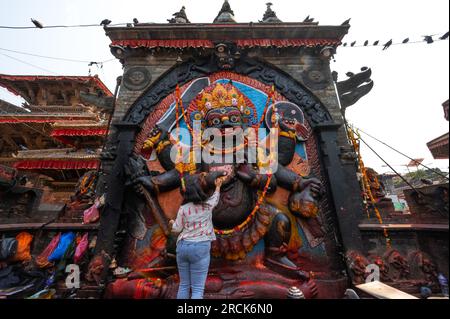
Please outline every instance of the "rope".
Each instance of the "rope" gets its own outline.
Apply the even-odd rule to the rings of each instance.
[[[385,160],[369,145],[367,143],[359,134],[359,138],[377,157],[381,160],[397,175],[410,187],[415,191],[419,193],[422,193],[419,191],[408,181],[399,173]],[[354,130],[353,128],[350,128],[354,134],[358,135]]]
[[[28,62],[26,62],[17,58],[15,58],[3,53],[0,53],[0,55],[2,55],[16,61],[33,67],[42,71],[44,71],[50,73],[54,75],[60,75],[56,73],[47,69],[45,69],[35,65]]]
[[[415,159],[414,159],[391,146],[384,142],[358,128],[355,128],[359,131],[373,139],[384,145],[412,161],[415,161]],[[418,163],[418,165],[422,166],[436,174],[448,180],[450,180],[448,177],[433,169],[421,163]]]

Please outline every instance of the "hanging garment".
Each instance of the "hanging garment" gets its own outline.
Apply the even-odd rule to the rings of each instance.
[[[83,216],[83,223],[85,224],[89,224],[97,222],[100,218],[100,215],[99,208],[101,205],[99,199],[96,199],[94,205],[91,206],[91,207],[84,211]]]
[[[16,254],[18,246],[18,241],[14,238],[3,238],[5,239],[0,239],[0,260],[6,260],[12,257]]]
[[[26,271],[22,266],[17,264],[17,265],[7,267],[7,268],[0,270],[0,296],[2,293],[9,293],[4,291],[12,288],[16,288],[18,289],[8,292],[15,295],[21,293],[25,290],[30,293],[34,293],[44,288],[46,279],[46,273],[41,271],[33,270]]]
[[[88,238],[88,233],[84,234],[77,246],[75,251],[74,258],[74,262],[75,264],[79,264],[82,260],[84,256],[87,251],[89,243]]]
[[[75,235],[73,232],[69,232],[62,235],[56,248],[49,257],[48,260],[50,262],[58,261],[59,260],[63,257],[67,250],[75,239]]]
[[[21,280],[18,275],[14,273],[14,271],[13,266],[9,266],[0,270],[0,289],[7,289],[16,286],[20,283]]]
[[[17,234],[16,239],[18,243],[17,251],[13,258],[13,261],[27,261],[31,260],[31,252],[30,254],[31,244],[33,239],[32,235],[26,232],[22,232],[22,233]]]
[[[36,263],[39,268],[45,268],[51,266],[53,263],[48,260],[48,259],[57,247],[60,241],[61,236],[61,232],[59,234],[55,236],[44,250],[35,260]]]

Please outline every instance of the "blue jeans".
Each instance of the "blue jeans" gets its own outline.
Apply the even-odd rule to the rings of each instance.
[[[191,299],[203,299],[203,295],[210,262],[210,256],[211,242],[209,241],[195,242],[182,240],[177,244],[176,255],[180,280],[179,291],[178,289],[177,299],[189,299],[190,295],[190,290],[192,287],[192,295]]]

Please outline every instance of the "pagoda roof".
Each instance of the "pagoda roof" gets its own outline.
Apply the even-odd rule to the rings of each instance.
[[[449,133],[446,133],[441,136],[427,143],[427,145],[430,151],[435,159],[448,159],[449,157]]]
[[[332,26],[324,26],[313,23],[299,23],[249,23],[215,24],[139,24],[132,27],[105,27],[106,34],[112,41],[111,46],[144,47],[151,47],[184,48],[193,47],[214,48],[215,43],[222,41],[235,41],[239,47],[300,47],[305,46],[309,47],[318,46],[336,46],[340,44],[342,39],[348,32],[350,25]]]
[[[100,152],[102,150],[92,150],[90,153],[85,150],[81,150],[75,151],[71,148],[64,148],[62,149],[52,149],[34,150],[30,150],[18,151],[14,158],[17,159],[56,159],[54,160],[63,159],[79,159],[84,160],[91,159],[95,159],[99,158]]]
[[[84,123],[56,123],[52,126],[52,130],[50,134],[53,137],[71,137],[92,136],[98,136],[105,137],[108,131],[107,123],[90,123],[86,122]]]
[[[0,99],[0,116],[1,114],[10,113],[24,113],[28,111],[25,108],[21,107]]]
[[[55,149],[35,150],[19,151],[14,157],[14,162],[13,167],[20,170],[59,170],[94,169],[98,169],[100,162],[99,158],[101,150],[93,150],[89,152],[85,150],[73,151],[73,149],[67,148],[65,149]]]
[[[89,120],[93,122],[97,121],[98,115],[91,113],[43,113],[33,113],[28,112],[24,113],[0,113],[0,124],[5,123],[9,124],[20,123],[53,123],[61,121],[82,121]]]
[[[12,75],[0,74],[0,86],[5,88],[13,94],[23,97],[28,103],[32,103],[32,99],[28,93],[31,87],[42,85],[40,86],[55,84],[65,84],[76,83],[81,85],[86,88],[93,88],[107,96],[112,96],[113,94],[99,78],[98,76],[51,76],[29,75]]]

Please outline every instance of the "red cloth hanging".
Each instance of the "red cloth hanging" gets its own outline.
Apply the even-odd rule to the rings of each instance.
[[[101,128],[94,129],[90,128],[91,129],[54,129],[51,134],[52,137],[67,136],[105,136],[107,132],[107,129]]]
[[[241,39],[236,41],[239,47],[272,47],[270,46],[279,47],[302,47],[306,46],[308,47],[330,45],[336,45],[340,44],[340,39],[322,39],[318,38],[316,39],[312,38],[310,39]],[[181,48],[186,48],[190,47],[197,48],[201,47],[206,48],[214,48],[214,43],[209,40],[131,40],[116,40],[112,42],[111,46],[122,46],[135,48],[140,47],[144,47],[153,48],[158,47]]]
[[[241,40],[237,40],[237,45],[240,47],[272,47],[270,46],[279,47],[309,47],[329,45],[336,45],[340,43],[340,41],[336,39],[243,39]]]
[[[97,169],[100,164],[100,160],[86,160],[82,161],[72,160],[39,160],[35,161],[31,160],[24,160],[15,163],[14,168],[21,170],[47,169],[63,170],[84,169]]]
[[[88,233],[84,234],[77,246],[75,251],[74,258],[74,262],[75,264],[79,264],[87,251],[89,243],[88,238]]]
[[[181,48],[185,48],[189,47],[196,48],[214,48],[214,43],[209,40],[114,40],[111,45],[114,46],[125,46],[134,48],[141,47],[155,48],[156,47]]]

